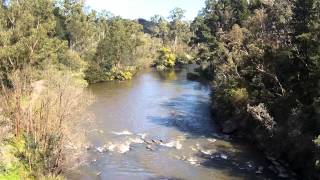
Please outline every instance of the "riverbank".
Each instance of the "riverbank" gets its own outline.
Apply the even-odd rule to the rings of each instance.
[[[232,119],[228,116],[228,111],[227,107],[224,107],[225,104],[220,101],[220,105],[217,101],[217,98],[214,93],[215,93],[214,86],[215,85],[211,84],[212,87],[211,92],[211,109],[214,120],[217,124],[219,130],[224,134],[240,141],[249,141],[248,143],[254,146],[259,149],[262,153],[264,158],[271,164],[267,168],[270,170],[280,178],[291,178],[298,177],[296,173],[291,170],[292,168],[288,162],[288,161],[280,157],[275,157],[266,146],[267,142],[262,142],[256,139],[257,137],[262,136],[261,132],[255,131],[253,130],[258,126],[250,125],[253,120],[249,116],[241,115],[237,116]],[[187,78],[193,81],[200,81],[198,82],[211,81],[206,78],[205,73],[206,70],[202,70],[202,66],[195,66],[191,71],[187,73]]]

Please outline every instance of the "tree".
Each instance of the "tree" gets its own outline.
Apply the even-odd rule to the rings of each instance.
[[[183,19],[185,16],[185,10],[184,10],[180,8],[174,8],[170,13],[169,19],[171,20],[170,25],[170,33],[169,35],[172,42],[173,40],[173,48],[175,52],[179,43],[188,43],[190,38],[190,29],[189,24],[183,21]]]
[[[111,20],[107,36],[99,44],[97,53],[96,60],[108,66],[109,67],[116,66],[120,67],[122,65],[132,65],[132,63],[135,59],[133,55],[136,47],[140,45],[139,43],[138,34],[142,29],[141,25],[140,25],[135,22],[127,20],[123,20],[117,17]]]
[[[87,74],[87,78],[90,82],[94,82],[117,79],[122,80],[128,79],[123,75],[131,71],[132,70],[127,71],[127,67],[134,67],[137,63],[139,57],[137,57],[137,47],[141,46],[143,42],[141,41],[140,37],[140,33],[142,33],[142,26],[134,21],[121,19],[120,17],[115,17],[110,20],[108,25],[108,29],[106,33],[105,38],[100,41],[97,47],[97,51],[93,59],[89,63],[89,68],[86,73]],[[128,75],[130,80],[131,76]]]
[[[54,5],[52,1],[39,0],[33,1],[25,0],[27,1],[18,1],[14,0],[9,2],[5,9],[6,19],[2,20],[0,32],[3,36],[1,36],[2,41],[0,45],[1,46],[0,55],[1,60],[0,65],[2,74],[2,78],[6,79],[6,74],[18,69],[22,69],[28,67],[32,67],[38,70],[44,69],[50,65],[58,65],[62,59],[63,55],[67,48],[66,43],[55,37],[55,19],[53,13]],[[3,14],[3,8],[1,10]]]
[[[151,20],[154,24],[152,31],[152,35],[155,37],[160,38],[162,40],[163,44],[169,44],[170,39],[169,38],[169,24],[165,19],[165,18],[159,15],[154,15],[156,16],[151,17]]]
[[[260,0],[249,1],[207,0],[205,8],[193,22],[192,27],[194,34],[192,41],[199,49],[199,57],[205,72],[209,72],[209,76],[213,77],[214,89],[213,100],[216,114],[218,118],[228,120],[222,124],[233,122],[239,125],[237,131],[250,132],[254,139],[266,152],[285,159],[291,163],[291,167],[305,177],[312,179],[319,176],[319,143],[320,125],[319,117],[320,107],[320,65],[320,8],[320,0],[295,1],[285,0],[264,1]]]
[[[294,27],[294,32],[295,36],[294,40],[297,46],[297,51],[294,52],[295,56],[294,67],[298,73],[295,78],[298,84],[294,87],[301,98],[303,98],[299,100],[308,104],[312,103],[314,99],[319,93],[317,89],[320,75],[319,73],[320,65],[320,48],[319,39],[320,41],[319,32],[320,28],[319,27],[320,22],[319,1],[317,0],[310,0],[306,1],[296,1],[294,12],[295,16]]]
[[[91,56],[95,52],[93,52],[97,45],[97,38],[100,38],[99,34],[97,29],[100,24],[98,23],[103,23],[103,21],[99,21],[97,17],[97,12],[93,11],[86,14],[84,11],[84,0],[65,0],[60,4],[59,4],[55,13],[58,20],[57,29],[61,31],[57,33],[62,35],[63,39],[68,41],[68,45],[70,49],[75,51],[79,53],[82,58],[86,59]],[[103,32],[102,28],[100,32]]]

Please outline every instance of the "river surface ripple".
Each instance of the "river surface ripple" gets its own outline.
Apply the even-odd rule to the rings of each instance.
[[[150,69],[138,74],[132,81],[120,82],[110,82],[91,85],[88,89],[96,97],[96,101],[88,108],[87,113],[92,115],[92,120],[89,125],[82,128],[86,131],[88,142],[91,147],[88,151],[90,155],[88,163],[68,173],[68,179],[110,179],[114,180],[167,179],[205,180],[226,179],[275,179],[274,175],[268,170],[268,164],[260,153],[244,142],[240,142],[220,133],[211,117],[210,108],[210,86],[203,83],[186,80],[186,73],[188,69],[177,70],[168,72],[160,72]]]

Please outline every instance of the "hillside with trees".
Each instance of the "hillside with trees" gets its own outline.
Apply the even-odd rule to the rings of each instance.
[[[258,0],[251,1],[207,0],[206,5],[197,18],[191,23],[196,33],[191,42],[199,49],[199,56],[203,65],[203,70],[214,82],[212,99],[215,116],[222,124],[222,128],[225,133],[235,133],[249,138],[261,148],[271,158],[282,159],[289,163],[291,168],[301,175],[301,179],[319,179],[319,138],[317,138],[320,133],[320,90],[320,28],[320,0],[299,0],[295,1],[285,0],[274,0],[270,1]]]

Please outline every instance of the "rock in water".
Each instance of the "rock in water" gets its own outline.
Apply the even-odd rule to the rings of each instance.
[[[148,140],[144,140],[145,143],[148,144],[152,144],[152,142]]]
[[[228,156],[224,154],[220,154],[220,157],[225,160],[229,159],[228,158]]]
[[[103,153],[105,150],[105,148],[103,147],[96,147],[96,149],[99,153]]]
[[[147,145],[146,148],[147,149],[151,151],[155,151],[154,150],[151,145]]]
[[[86,145],[85,148],[87,151],[91,150],[92,149],[92,145]]]
[[[222,132],[228,134],[230,134],[237,130],[237,125],[234,121],[230,120],[229,120],[225,122],[224,122],[222,126]]]
[[[196,73],[192,73],[191,72],[187,73],[187,79],[193,81],[195,81],[199,79],[200,77],[200,75]]]
[[[208,140],[208,141],[213,143],[217,141],[217,140],[213,138],[210,138],[206,140]]]
[[[274,166],[272,165],[268,166],[268,167],[273,173],[278,174],[278,172]]]
[[[198,165],[198,160],[194,157],[190,157],[186,160],[192,165]]]
[[[259,166],[257,171],[254,173],[258,174],[262,174],[264,169],[262,166]]]

